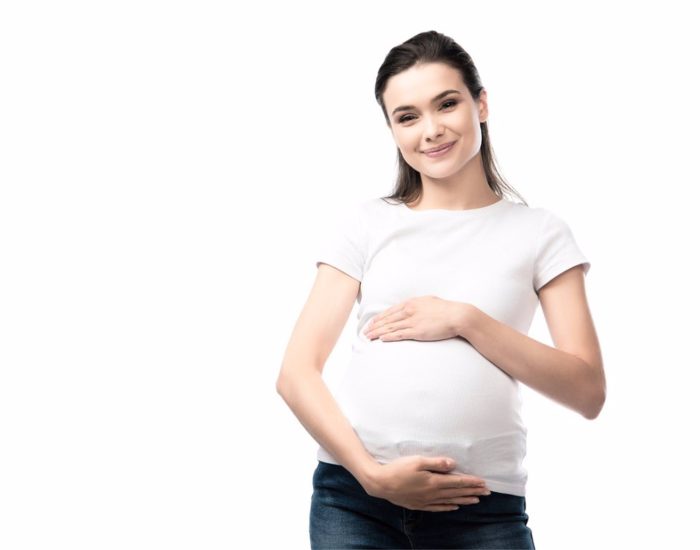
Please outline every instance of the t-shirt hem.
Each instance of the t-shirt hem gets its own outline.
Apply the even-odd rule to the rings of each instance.
[[[486,476],[480,476],[485,480],[487,488],[492,491],[502,493],[509,494],[522,497],[526,497],[526,486],[518,484],[513,484],[494,480]],[[336,465],[341,465],[335,460],[321,447],[319,447],[317,454],[317,458],[319,461]]]
[[[354,268],[337,260],[333,259],[321,259],[316,261],[317,268],[321,262],[329,265],[345,273],[355,279],[361,282],[362,278],[362,274],[360,273]]]
[[[538,291],[549,282],[556,277],[569,269],[578,265],[583,264],[584,274],[588,273],[590,266],[590,262],[585,257],[575,256],[561,261],[547,270],[541,275],[539,283],[535,286],[535,290]]]

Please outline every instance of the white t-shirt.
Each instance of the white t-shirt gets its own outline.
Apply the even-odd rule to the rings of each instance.
[[[473,304],[487,314],[527,335],[539,301],[536,290],[569,268],[582,263],[586,274],[590,267],[566,222],[547,209],[529,207],[504,198],[486,207],[464,210],[413,210],[395,201],[373,198],[350,205],[331,232],[322,238],[317,264],[326,262],[360,281],[358,320],[351,361],[334,397],[369,453],[381,464],[405,455],[448,456],[457,462],[452,472],[481,476],[493,491],[525,496],[527,470],[523,467],[527,430],[521,419],[520,383],[480,354],[465,338],[458,337],[437,341],[371,341],[362,333],[371,317],[409,298],[426,295]],[[340,464],[325,448],[318,446],[317,460]]]

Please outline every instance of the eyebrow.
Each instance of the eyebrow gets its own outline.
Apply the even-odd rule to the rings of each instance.
[[[457,90],[449,89],[442,92],[430,100],[432,104],[433,103],[452,93],[462,93]],[[405,111],[415,109],[415,106],[407,105],[397,107],[397,108],[392,111],[392,117],[396,113],[400,111]]]

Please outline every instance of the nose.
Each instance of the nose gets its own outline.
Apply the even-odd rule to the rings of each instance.
[[[425,125],[424,138],[428,144],[429,143],[433,142],[441,137],[444,133],[444,127],[437,117],[433,117],[427,116],[425,119]]]

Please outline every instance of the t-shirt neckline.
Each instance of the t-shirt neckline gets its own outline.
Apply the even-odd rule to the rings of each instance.
[[[499,200],[491,204],[482,207],[458,210],[442,209],[435,209],[415,210],[410,208],[403,202],[399,203],[402,210],[413,215],[419,216],[426,215],[439,215],[444,216],[467,217],[477,216],[489,213],[499,208],[508,202],[505,198],[500,198]]]

